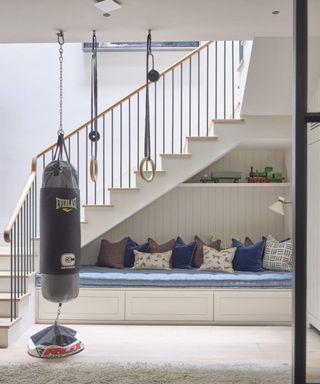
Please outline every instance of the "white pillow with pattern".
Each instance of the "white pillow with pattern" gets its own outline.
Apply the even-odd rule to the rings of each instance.
[[[273,237],[274,236],[268,235],[266,242],[265,249],[263,261],[263,268],[265,269],[279,271],[292,271],[292,242],[290,239],[282,242],[280,242]]]
[[[166,252],[160,253],[145,253],[134,250],[134,255],[135,259],[133,267],[130,269],[154,269],[169,270],[171,269],[170,264],[172,252],[172,250]]]
[[[232,264],[236,251],[235,247],[218,251],[215,249],[209,247],[205,245],[203,247],[203,263],[198,270],[201,271],[225,272],[230,272],[228,273],[234,272]]]

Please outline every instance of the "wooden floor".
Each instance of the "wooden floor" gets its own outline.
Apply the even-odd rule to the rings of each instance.
[[[181,362],[185,364],[210,364],[214,363],[255,364],[271,365],[280,364],[291,364],[291,328],[274,326],[147,326],[115,325],[76,325],[72,327],[79,331],[85,344],[86,348],[83,352],[70,358],[80,362],[113,362],[117,363],[134,362],[169,363]],[[320,335],[313,330],[308,330],[308,382],[320,382]],[[29,336],[47,325],[35,325],[9,348],[0,350],[0,361],[25,361],[33,359],[26,354],[26,346]]]

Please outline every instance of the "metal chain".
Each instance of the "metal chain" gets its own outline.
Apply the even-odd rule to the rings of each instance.
[[[59,106],[59,114],[60,118],[59,123],[58,135],[62,134],[63,135],[64,134],[63,125],[63,52],[64,36],[63,31],[60,31],[57,35],[58,44],[60,45],[59,52],[59,83],[60,91],[59,95],[60,99]]]
[[[57,325],[59,320],[59,318],[61,313],[62,303],[59,303],[57,311],[57,315],[55,321],[54,320],[54,325]]]

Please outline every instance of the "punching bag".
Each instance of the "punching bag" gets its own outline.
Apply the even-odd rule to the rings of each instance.
[[[41,233],[40,250],[40,258],[41,288],[43,297],[52,302],[63,303],[78,297],[79,289],[80,249],[81,244],[80,227],[80,196],[77,172],[70,163],[65,146],[63,134],[59,134],[57,148],[53,161],[48,164],[44,170],[43,174],[42,187],[40,193],[40,229]],[[68,161],[63,161],[63,150]]]

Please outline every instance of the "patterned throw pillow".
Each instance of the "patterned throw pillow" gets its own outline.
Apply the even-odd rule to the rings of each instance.
[[[234,272],[232,264],[235,254],[237,248],[231,248],[220,251],[218,251],[203,244],[203,263],[198,270],[201,271],[227,272]]]
[[[219,251],[221,250],[221,240],[219,239],[212,239],[210,245],[208,245],[204,242],[197,236],[196,237],[195,235],[194,240],[196,244],[196,248],[193,259],[193,267],[198,268],[202,265],[203,261],[203,246],[208,246],[215,249]]]
[[[170,270],[170,263],[172,252],[171,250],[166,252],[160,253],[145,253],[134,250],[135,259],[134,266],[130,269],[153,269]]]
[[[269,235],[266,242],[265,251],[263,261],[263,269],[282,271],[292,271],[292,243],[290,239],[282,242],[280,242],[274,238],[270,235]]]
[[[129,237],[127,242],[125,255],[124,264],[125,267],[130,268],[134,265],[135,256],[134,255],[134,250],[136,250],[142,252],[149,252],[149,243],[147,243],[139,244]]]

